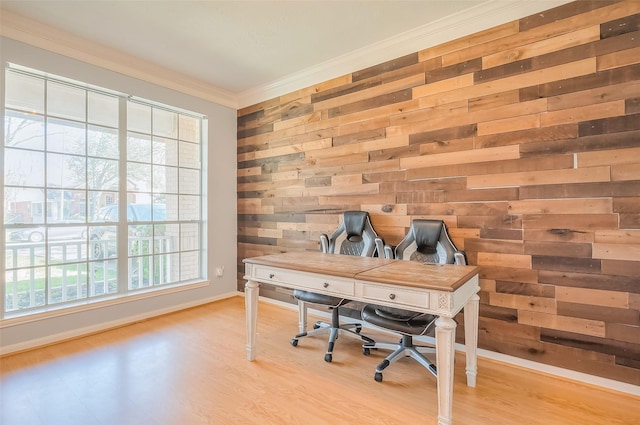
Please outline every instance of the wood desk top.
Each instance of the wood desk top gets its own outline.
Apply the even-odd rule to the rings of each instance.
[[[256,264],[313,273],[323,274],[340,277],[353,278],[359,273],[395,261],[378,258],[330,254],[319,252],[303,251],[305,252],[290,252],[243,259],[243,263]]]
[[[455,290],[480,271],[476,266],[439,265],[424,264],[419,262],[355,256],[330,254],[306,251],[276,254],[244,259],[244,263],[263,265],[299,271],[342,277],[358,279],[366,281],[451,292]]]
[[[376,282],[443,291],[454,291],[465,283],[472,277],[479,272],[479,267],[473,266],[464,266],[449,264],[431,264],[413,261],[399,260],[393,260],[393,262],[385,265],[359,273],[355,278],[373,282]]]

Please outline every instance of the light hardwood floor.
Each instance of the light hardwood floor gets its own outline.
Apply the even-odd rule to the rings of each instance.
[[[382,384],[373,380],[374,367],[387,353],[382,351],[363,356],[357,339],[342,336],[337,342],[332,364],[323,361],[326,341],[324,337],[305,338],[294,348],[288,342],[297,330],[297,312],[265,303],[259,305],[257,361],[247,362],[245,352],[244,298],[236,297],[109,331],[6,357],[0,359],[0,424],[5,425],[105,425],[296,424],[384,424],[388,425],[435,424],[437,415],[435,379],[412,359],[403,359],[386,370]],[[640,398],[564,380],[480,358],[477,388],[467,388],[464,370],[464,355],[459,354],[456,359],[453,416],[455,425],[534,424],[546,425],[563,424],[640,424]]]

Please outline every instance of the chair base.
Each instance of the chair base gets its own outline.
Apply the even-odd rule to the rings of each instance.
[[[419,346],[413,344],[412,336],[403,335],[399,343],[383,342],[365,343],[363,346],[363,353],[368,355],[371,349],[378,349],[393,350],[377,367],[375,372],[374,379],[380,383],[382,380],[382,371],[398,360],[405,357],[411,357],[419,363],[437,378],[437,366],[423,355],[427,353],[435,353],[435,348],[428,346]]]
[[[329,338],[327,350],[323,359],[327,362],[331,362],[335,343],[341,333],[345,333],[348,335],[353,335],[359,338],[367,344],[375,344],[374,340],[366,336],[360,334],[362,328],[361,324],[357,323],[339,324],[339,317],[338,310],[337,308],[332,311],[332,323],[319,321],[314,324],[313,330],[302,332],[295,335],[290,342],[293,347],[297,346],[299,338],[316,335],[322,333],[329,332]]]

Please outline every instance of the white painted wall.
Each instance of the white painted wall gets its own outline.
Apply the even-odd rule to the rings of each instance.
[[[0,36],[0,56],[3,66],[10,62],[40,70],[203,114],[208,117],[208,143],[205,148],[208,176],[206,192],[206,232],[208,243],[206,258],[208,268],[209,284],[195,288],[76,312],[29,322],[0,321],[0,355],[119,325],[236,294],[237,229],[236,154],[236,110],[231,108],[169,89],[64,56]],[[224,266],[224,276],[215,277],[216,266]],[[1,76],[0,97],[4,103],[4,75]],[[0,276],[3,286],[5,276]]]

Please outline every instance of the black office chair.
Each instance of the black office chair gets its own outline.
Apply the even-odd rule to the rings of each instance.
[[[429,346],[413,345],[413,336],[434,335],[435,323],[438,316],[383,306],[369,304],[362,309],[362,319],[366,322],[401,334],[401,339],[399,343],[384,342],[364,343],[363,348],[364,354],[370,354],[370,350],[376,348],[394,350],[377,367],[374,377],[377,382],[382,382],[382,371],[394,362],[403,357],[411,357],[417,361],[435,376],[437,376],[437,367],[424,354],[435,352],[435,347]],[[395,248],[388,245],[384,246],[385,257],[437,264],[448,264],[467,265],[466,258],[464,252],[457,249],[449,237],[444,222],[440,220],[417,219],[412,222],[409,232]]]
[[[368,213],[363,211],[346,211],[343,215],[343,219],[336,231],[330,237],[323,233],[320,238],[322,252],[327,253],[373,257],[378,249],[382,252],[384,243],[378,237],[371,224]],[[294,336],[291,343],[294,347],[298,345],[299,338],[315,335],[324,332],[330,332],[327,351],[324,358],[325,362],[331,362],[335,342],[341,332],[345,331],[356,335],[367,343],[373,344],[375,341],[361,334],[362,325],[358,323],[339,324],[339,307],[349,302],[348,299],[337,297],[297,289],[292,293],[299,303],[308,303],[325,305],[330,309],[332,314],[331,323],[319,321],[314,324],[313,330],[301,332]]]

